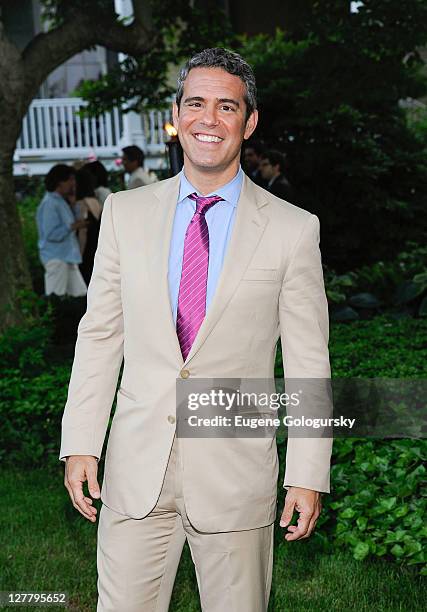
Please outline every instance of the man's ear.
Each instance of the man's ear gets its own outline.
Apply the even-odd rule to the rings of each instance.
[[[244,140],[245,140],[249,139],[252,134],[255,130],[258,122],[258,110],[254,110],[249,117],[246,122],[244,134]]]

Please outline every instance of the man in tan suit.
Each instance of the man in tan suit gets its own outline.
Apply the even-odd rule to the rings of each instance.
[[[102,498],[98,534],[98,612],[167,612],[183,544],[189,542],[204,612],[266,612],[272,575],[274,521],[276,517],[278,461],[275,437],[193,438],[176,436],[176,382],[201,378],[272,379],[277,341],[281,336],[285,378],[329,378],[328,317],[319,246],[319,221],[316,216],[261,189],[242,173],[239,163],[242,141],[250,137],[257,125],[256,92],[253,71],[239,55],[222,49],[208,49],[192,57],[181,71],[172,115],[184,152],[184,170],[168,180],[109,196],[105,202],[93,274],[88,290],[88,308],[80,323],[63,422],[60,459],[66,461],[65,484],[75,508],[94,523],[97,513],[91,498]],[[285,479],[286,499],[280,525],[287,528],[286,541],[308,538],[321,511],[321,492],[329,492],[331,438],[288,438]],[[100,495],[97,471],[123,357],[124,368],[106,452],[104,478]],[[297,525],[289,525],[295,509],[299,514]],[[87,480],[90,498],[82,491]]]

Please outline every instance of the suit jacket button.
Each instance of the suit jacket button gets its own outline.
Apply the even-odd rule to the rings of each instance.
[[[190,374],[189,370],[185,369],[182,369],[180,373],[181,378],[187,379],[190,375]]]
[[[168,418],[169,423],[174,424],[176,420],[174,416],[172,415],[168,415],[167,420]]]

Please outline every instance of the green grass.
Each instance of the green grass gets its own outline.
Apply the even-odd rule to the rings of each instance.
[[[0,590],[66,591],[70,594],[71,610],[77,612],[93,612],[96,608],[96,536],[97,524],[88,523],[73,507],[63,484],[63,472],[61,467],[53,470],[38,468],[31,470],[3,469],[0,478]],[[425,584],[413,568],[404,568],[383,560],[356,561],[347,553],[326,553],[319,539],[314,535],[308,540],[290,543],[283,540],[283,530],[277,527],[273,581],[269,612],[294,612],[325,609],[342,612],[357,607],[358,611],[421,611],[427,599]],[[181,562],[169,612],[200,612],[197,585],[189,552],[186,546]],[[101,502],[95,502],[99,509]]]

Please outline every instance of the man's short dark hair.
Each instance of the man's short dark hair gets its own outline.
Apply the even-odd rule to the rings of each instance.
[[[255,153],[257,156],[261,157],[265,151],[265,147],[263,143],[259,140],[255,139],[251,140],[244,141],[243,146],[243,150],[252,149]]]
[[[212,68],[221,68],[227,72],[240,78],[245,86],[244,98],[246,106],[246,122],[252,113],[257,107],[257,95],[255,77],[254,73],[251,67],[239,54],[221,47],[217,47],[203,50],[189,59],[180,71],[177,82],[176,103],[179,108],[183,95],[184,83],[191,69],[199,67]]]
[[[266,150],[261,156],[262,159],[268,159],[268,160],[272,166],[279,165],[280,172],[284,172],[285,168],[285,164],[286,156],[277,150]]]
[[[45,177],[44,181],[45,185],[47,191],[51,192],[55,191],[60,183],[68,180],[71,176],[77,174],[74,168],[65,164],[57,164],[51,168]]]
[[[145,155],[143,151],[137,146],[136,145],[132,145],[130,146],[124,147],[122,150],[123,152],[127,157],[130,161],[136,161],[138,162],[138,166],[142,166],[144,165]]]

